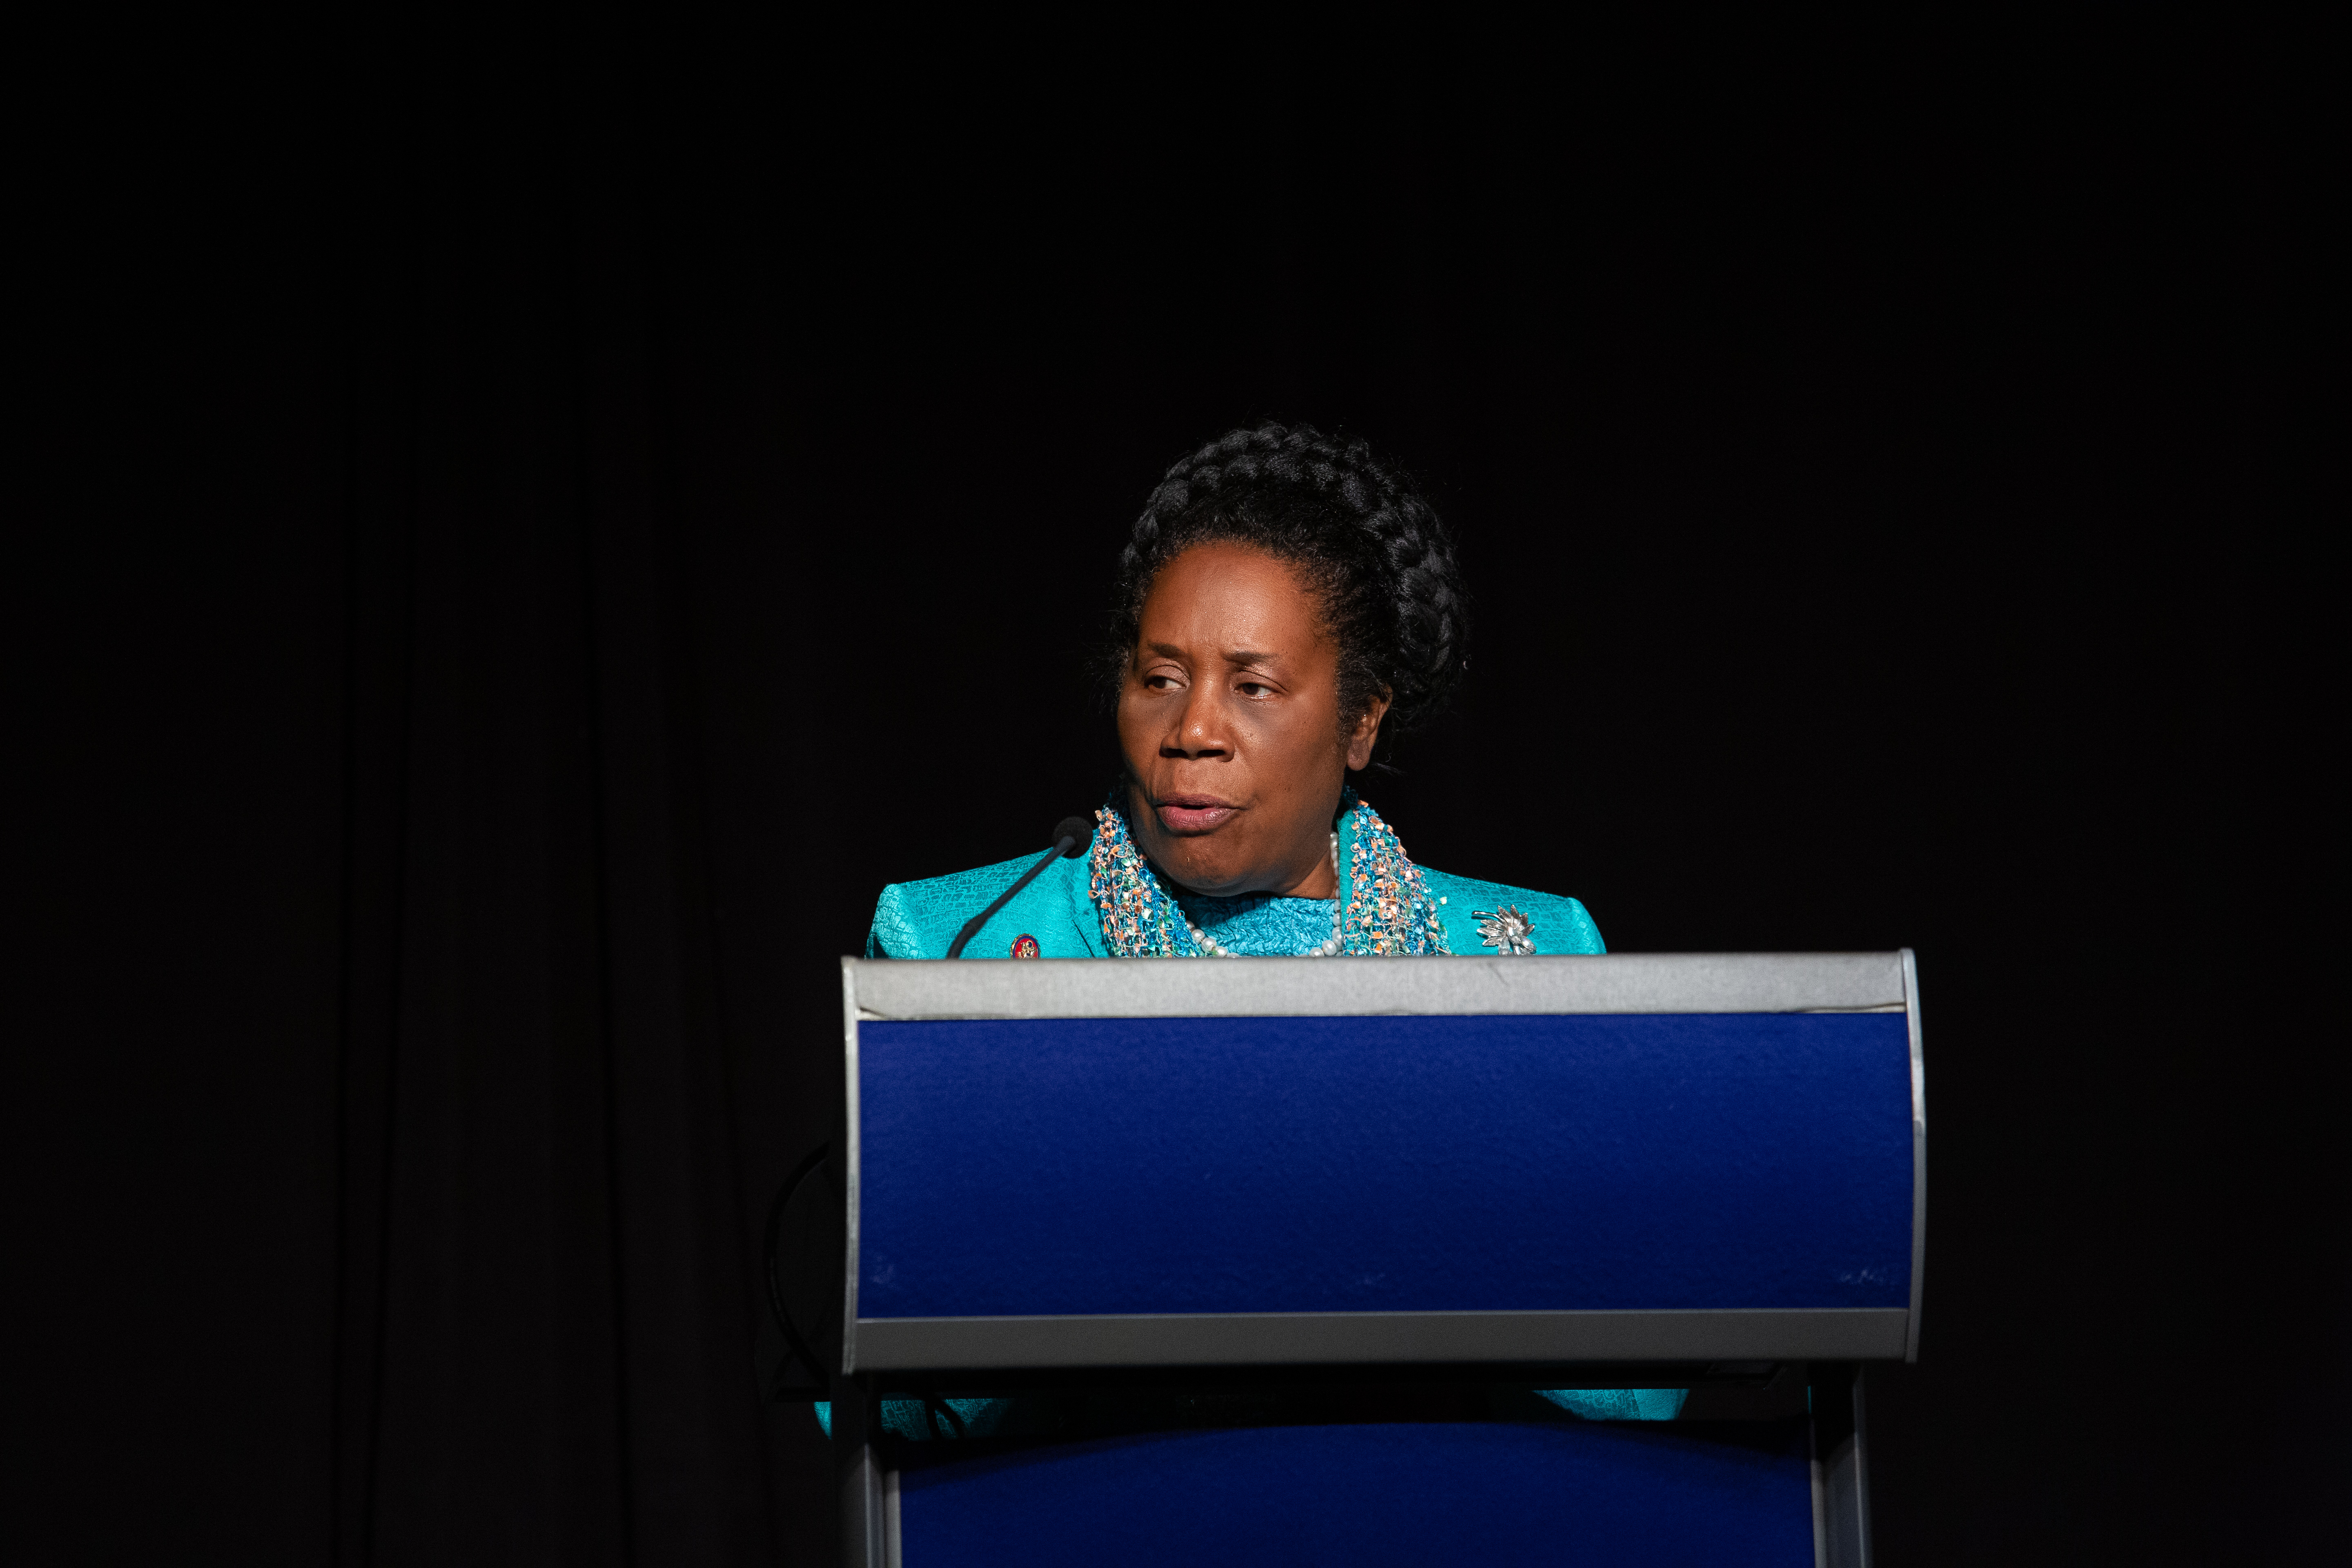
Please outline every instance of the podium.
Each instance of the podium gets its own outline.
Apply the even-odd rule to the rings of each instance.
[[[1859,1565],[1870,1561],[1862,1364],[1916,1356],[1924,1250],[1924,1079],[1914,965],[1910,953],[843,963],[847,1109],[840,1344],[830,1427],[842,1458],[845,1561],[856,1564],[1517,1561]],[[885,1427],[891,1408],[929,1412],[921,1442]],[[1031,1412],[982,1436],[958,1412]],[[1666,1408],[1675,1420],[1578,1419]]]

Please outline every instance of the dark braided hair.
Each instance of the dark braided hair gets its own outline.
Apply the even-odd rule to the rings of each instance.
[[[1361,439],[1328,437],[1311,427],[1271,423],[1228,433],[1172,465],[1147,501],[1119,561],[1103,674],[1116,694],[1132,658],[1143,603],[1160,570],[1191,545],[1223,541],[1257,549],[1290,563],[1316,594],[1339,648],[1339,707],[1343,734],[1384,691],[1392,702],[1381,728],[1389,734],[1410,729],[1442,708],[1462,679],[1466,665],[1467,601],[1451,539],[1438,516],[1406,477],[1378,461]]]

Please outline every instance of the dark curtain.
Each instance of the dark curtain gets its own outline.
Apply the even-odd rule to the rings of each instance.
[[[715,380],[756,373],[758,339],[717,345],[696,332],[693,266],[728,263],[724,232],[677,244],[670,202],[709,226],[692,187],[653,194],[642,152],[588,133],[574,141],[497,136],[453,189],[391,184],[392,222],[348,230],[349,592],[336,1410],[338,1547],[353,1560],[635,1561],[639,1542],[688,1560],[757,1560],[773,1545],[747,1348],[754,1336],[737,1076],[723,1044],[710,802],[701,758],[689,548],[709,497],[674,433]],[[728,454],[719,469],[754,468],[756,456]]]
[[[23,1528],[56,1561],[826,1563],[833,1550],[829,1462],[805,1407],[761,1404],[758,1227],[777,1181],[830,1131],[839,1098],[836,957],[856,949],[880,884],[1009,858],[1101,795],[1112,753],[1084,668],[1112,552],[1160,468],[1225,426],[1274,415],[1361,430],[1426,478],[1464,541],[1480,638],[1462,707],[1364,787],[1426,864],[1583,897],[1616,950],[1917,948],[1925,987],[1933,1175],[1924,1359],[1871,1373],[1881,1561],[2287,1561],[2309,1545],[2342,1453],[2342,1226],[2326,1194],[2335,1077],[2300,904],[2320,815],[2295,672],[2317,665],[2292,294],[2312,215],[2279,156],[2302,122],[2219,40],[2174,37],[2163,70],[2113,68],[2101,39],[1939,45],[1869,71],[1819,37],[1759,80],[1752,38],[1623,57],[1596,38],[1540,47],[1384,19],[1343,68],[1304,39],[1157,88],[1120,64],[1028,91],[948,59],[815,44],[330,72],[195,92],[175,63],[72,99],[34,135],[25,487],[5,674],[31,804],[13,834],[15,1295],[24,1310]]]
[[[94,300],[55,363],[77,496],[19,665],[78,833],[37,836],[58,1000],[36,1053],[74,1115],[25,1131],[74,1287],[49,1326],[61,1343],[105,1310],[103,1345],[55,1360],[47,1531],[79,1561],[180,1548],[217,1562],[818,1562],[831,1552],[828,1461],[806,1406],[762,1410],[754,1378],[758,1211],[785,1168],[831,1131],[838,1005],[782,1005],[784,952],[805,954],[788,984],[825,986],[853,913],[811,927],[793,889],[812,788],[769,742],[798,635],[783,466],[782,210],[723,117],[668,137],[543,82],[520,109],[485,89],[253,118],[220,105],[179,143],[140,123],[118,196],[140,219],[69,255]]]

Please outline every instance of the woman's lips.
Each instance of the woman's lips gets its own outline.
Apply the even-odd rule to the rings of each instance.
[[[1207,796],[1174,796],[1156,802],[1155,809],[1164,827],[1174,833],[1202,833],[1214,829],[1237,813],[1240,808]]]

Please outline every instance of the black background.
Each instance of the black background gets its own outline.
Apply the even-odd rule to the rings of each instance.
[[[337,58],[289,91],[250,71],[194,94],[168,59],[65,106],[34,135],[33,417],[8,663],[28,807],[9,839],[18,915],[14,1155],[30,1528],[93,1562],[166,1548],[235,1562],[830,1562],[832,1485],[807,1413],[757,1404],[752,1233],[776,1180],[826,1131],[838,1094],[836,955],[857,949],[880,884],[1010,858],[1101,796],[1112,750],[1082,669],[1113,553],[1161,468],[1229,425],[1277,416],[1362,434],[1420,476],[1458,533],[1477,605],[1466,697],[1362,786],[1424,864],[1581,897],[1615,951],[1917,949],[1936,1151],[1923,1359],[1870,1384],[1882,1561],[2310,1561],[2344,1467],[2341,1227],[2325,1192],[2336,1060],[2307,1004],[2325,968],[2294,891],[2326,869],[2294,683],[2317,645],[2305,614],[2294,283],[2311,219],[2287,169],[2305,121],[2241,38],[1712,37],[1647,44],[1369,25],[1359,35],[1156,43],[998,70],[954,42],[808,40]]]

